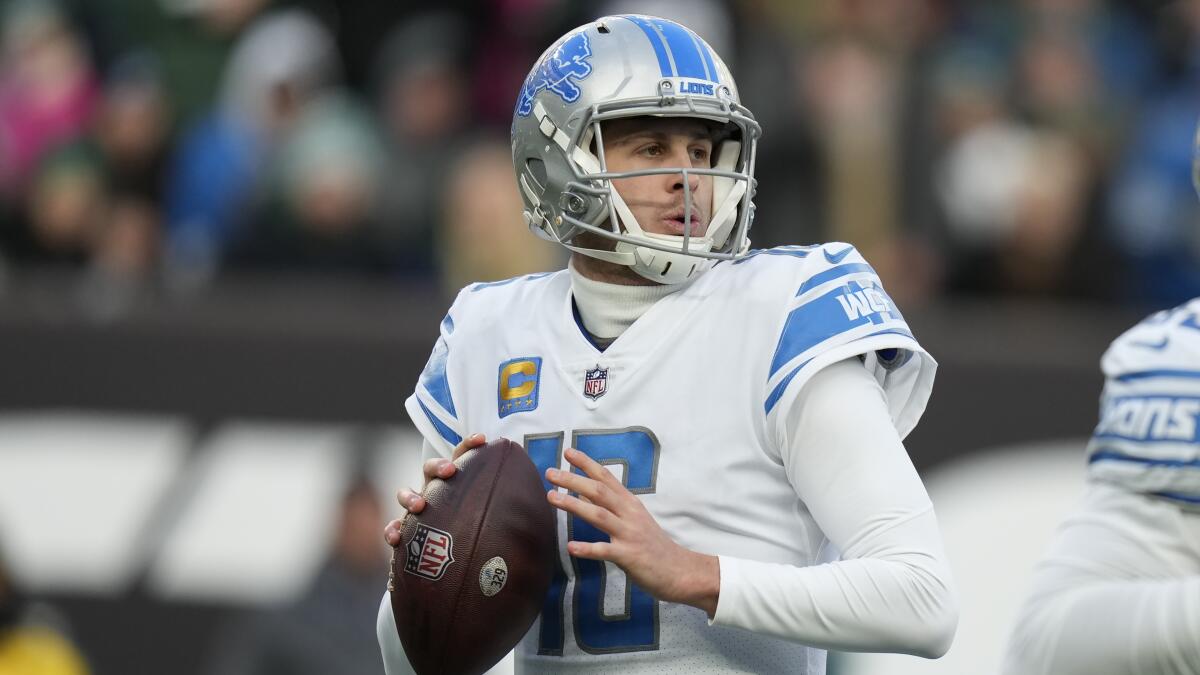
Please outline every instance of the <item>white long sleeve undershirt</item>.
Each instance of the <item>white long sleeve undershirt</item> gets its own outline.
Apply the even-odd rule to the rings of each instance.
[[[812,377],[789,412],[783,457],[788,478],[831,543],[841,552],[841,559],[833,563],[801,567],[720,556],[720,598],[712,623],[735,626],[815,646],[856,651],[890,651],[937,658],[949,648],[957,621],[957,602],[931,502],[890,419],[883,390],[856,358],[833,364]]]

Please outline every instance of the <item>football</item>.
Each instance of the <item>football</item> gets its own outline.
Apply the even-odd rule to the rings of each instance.
[[[536,619],[553,575],[555,555],[555,514],[545,497],[546,492],[541,476],[520,444],[502,438],[467,452],[455,461],[458,471],[448,480],[432,479],[425,490],[426,508],[420,513],[405,517],[400,545],[394,549],[389,587],[397,630],[407,656],[417,674],[482,674],[505,656],[517,643]]]

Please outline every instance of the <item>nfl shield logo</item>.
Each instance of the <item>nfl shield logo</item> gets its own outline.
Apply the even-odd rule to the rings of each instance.
[[[405,572],[436,581],[443,576],[448,566],[455,560],[453,556],[453,539],[450,533],[418,523],[414,536],[407,545]]]
[[[607,368],[601,368],[597,365],[595,369],[587,370],[585,374],[584,386],[583,391],[585,396],[593,400],[597,399],[605,394],[607,390]]]

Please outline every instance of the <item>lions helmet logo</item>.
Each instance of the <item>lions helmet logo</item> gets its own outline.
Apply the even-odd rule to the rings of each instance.
[[[582,93],[577,81],[587,77],[592,71],[592,66],[587,60],[591,55],[590,45],[586,33],[581,32],[566,40],[556,49],[546,57],[543,61],[530,75],[522,88],[518,101],[517,114],[521,116],[527,116],[532,112],[534,96],[541,90],[547,89],[557,94],[567,103],[575,102]]]

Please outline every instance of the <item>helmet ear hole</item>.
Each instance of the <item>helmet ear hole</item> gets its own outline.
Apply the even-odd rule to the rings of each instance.
[[[542,159],[532,158],[526,161],[526,167],[528,174],[533,180],[535,186],[539,191],[544,192],[547,184],[547,173],[545,163]]]

